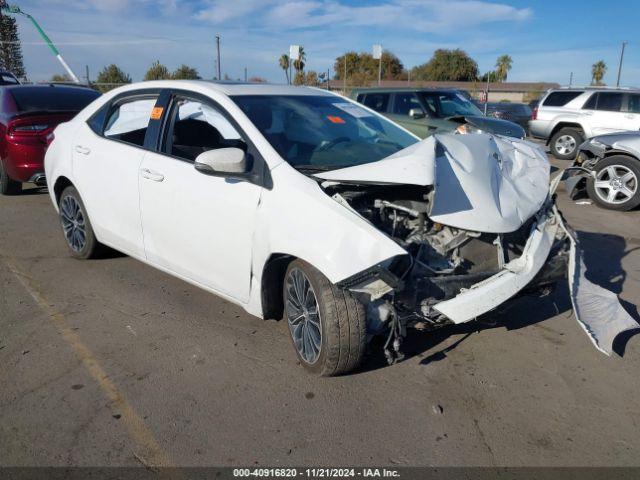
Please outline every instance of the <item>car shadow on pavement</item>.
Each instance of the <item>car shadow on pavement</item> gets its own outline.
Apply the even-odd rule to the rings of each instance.
[[[490,313],[473,322],[445,327],[432,331],[422,331],[410,330],[403,344],[402,350],[406,358],[421,357],[420,365],[427,365],[447,359],[447,353],[453,350],[477,332],[495,328],[504,328],[512,330],[528,327],[561,314],[572,315],[568,284],[561,280],[550,294],[542,297],[538,295],[524,295],[519,297],[505,307]],[[640,249],[640,245],[629,248],[628,243],[624,238],[617,235],[580,231],[578,235],[587,269],[586,274],[587,278],[598,285],[619,295],[627,276],[622,264],[622,259],[636,250]],[[623,357],[627,342],[640,331],[640,317],[636,306],[620,298],[621,305],[639,324],[639,328],[625,332],[617,337],[614,343],[614,352]],[[371,352],[360,371],[364,372],[386,367],[387,363],[382,349],[384,341],[376,338],[371,346]],[[459,339],[443,348],[424,355],[454,335],[462,335]],[[552,336],[546,335],[547,340],[554,341]],[[562,343],[562,338],[558,337],[557,342]]]

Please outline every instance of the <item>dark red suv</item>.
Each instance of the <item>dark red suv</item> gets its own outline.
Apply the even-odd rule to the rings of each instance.
[[[55,85],[17,85],[0,87],[0,194],[18,194],[22,189],[23,181],[45,186],[46,182],[44,171],[44,157],[47,146],[51,139],[54,128],[59,124],[69,120],[101,94],[86,87]]]

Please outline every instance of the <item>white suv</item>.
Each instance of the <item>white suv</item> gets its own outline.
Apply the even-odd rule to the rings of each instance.
[[[640,131],[640,89],[631,89],[596,87],[585,88],[565,88],[550,90],[534,110],[529,126],[530,132],[533,137],[546,139],[553,155],[560,159],[571,159],[575,158],[578,147],[584,140],[599,135],[623,131]]]

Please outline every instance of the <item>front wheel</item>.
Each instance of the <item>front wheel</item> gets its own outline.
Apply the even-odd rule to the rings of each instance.
[[[589,178],[587,182],[587,191],[590,198],[601,207],[608,209],[622,211],[628,211],[640,205],[640,189],[638,183],[640,179],[640,161],[633,158],[621,155],[615,155],[599,161],[595,167],[595,178]]]
[[[573,128],[562,128],[551,138],[550,145],[551,152],[556,158],[564,160],[573,160],[576,156],[579,145],[583,142],[583,137],[581,132]]]
[[[80,196],[75,187],[69,185],[62,193],[59,202],[59,216],[66,242],[72,256],[79,259],[89,259],[96,256],[101,246],[96,238],[84,205]]]
[[[366,319],[363,305],[349,292],[338,288],[313,266],[301,260],[294,260],[288,267],[285,275],[283,291],[284,308],[284,317],[287,321],[291,338],[299,360],[306,369],[322,376],[332,376],[347,373],[357,368],[363,359],[366,345]]]

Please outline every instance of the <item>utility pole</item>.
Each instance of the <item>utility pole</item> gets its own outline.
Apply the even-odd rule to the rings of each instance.
[[[244,70],[244,81],[247,82],[247,67],[245,67]]]
[[[411,71],[409,68],[408,73],[408,84],[410,87],[411,81]]]
[[[330,79],[330,70],[328,67],[327,72],[327,90],[330,90],[330,83],[329,85]]]
[[[40,26],[32,16],[22,11],[18,6],[12,5],[1,6],[2,13],[19,14],[28,18],[32,23],[42,38],[56,57],[72,80],[76,83],[81,83],[78,78],[63,58],[53,43]]]
[[[569,86],[572,86],[573,72],[570,72]]]
[[[491,74],[491,72],[490,71],[487,75],[486,90],[486,95],[484,109],[484,113],[485,117],[487,115],[488,103],[489,85],[489,81]]]
[[[89,69],[88,65],[85,65],[85,72],[87,84],[89,86],[91,85],[89,73]]]
[[[378,86],[380,86],[381,82],[381,76],[382,54],[382,45],[380,44],[374,44],[373,47],[373,59],[378,59],[379,61],[378,78]]]
[[[216,35],[216,39],[217,57],[217,77],[218,81],[222,80],[221,75],[220,53],[220,35]]]
[[[625,47],[627,43],[625,40],[622,44],[621,52],[620,57],[617,78],[616,86],[619,87],[620,82],[621,72]]]

